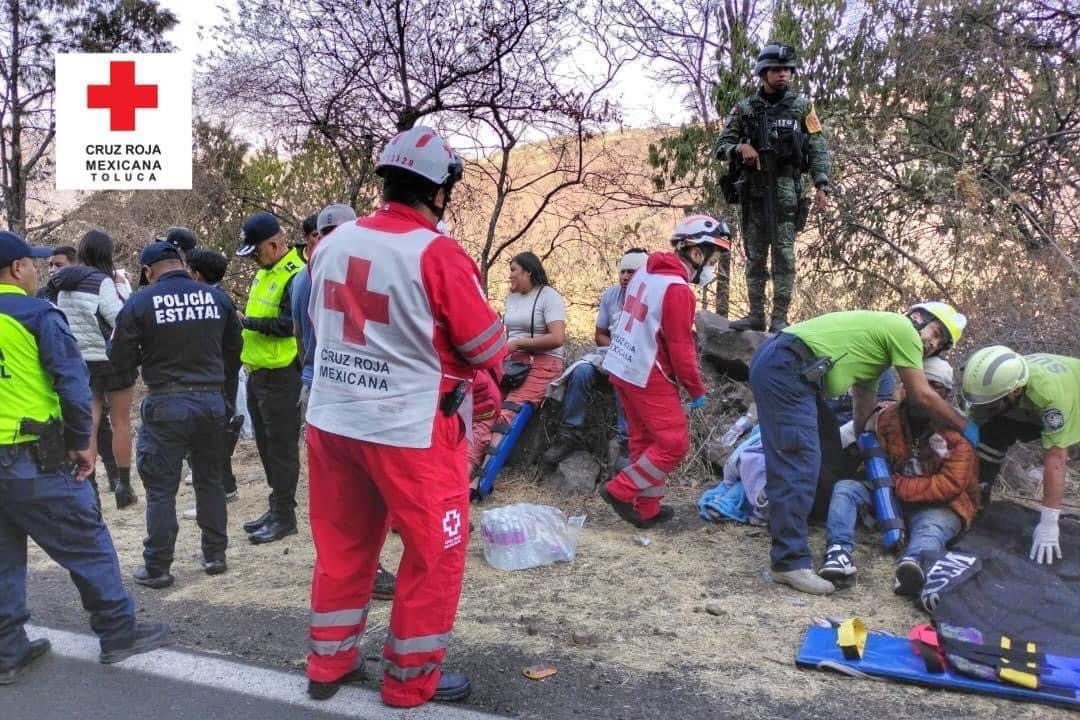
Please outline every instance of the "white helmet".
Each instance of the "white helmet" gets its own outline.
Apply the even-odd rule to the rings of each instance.
[[[685,218],[674,229],[671,239],[671,243],[677,250],[686,247],[707,243],[712,244],[723,250],[730,250],[730,230],[726,222],[707,215],[693,215]]]
[[[437,186],[451,186],[461,178],[463,170],[463,159],[440,137],[430,127],[416,126],[400,133],[390,140],[382,152],[378,163],[375,168],[376,175],[382,176],[385,169],[394,167],[399,168],[420,176]]]

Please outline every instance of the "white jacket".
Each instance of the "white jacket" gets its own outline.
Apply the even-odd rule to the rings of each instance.
[[[96,268],[78,265],[72,265],[61,269],[48,281],[46,296],[64,312],[85,362],[107,361],[106,343],[115,325],[116,317],[125,301],[112,278]]]

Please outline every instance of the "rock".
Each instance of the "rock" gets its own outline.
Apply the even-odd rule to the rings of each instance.
[[[748,379],[750,363],[754,353],[764,340],[768,337],[768,333],[753,331],[738,332],[730,330],[728,319],[709,311],[697,312],[696,320],[697,338],[700,352],[714,367],[733,379],[743,381]]]
[[[548,480],[563,496],[590,495],[595,492],[596,484],[600,477],[601,467],[599,463],[588,451],[580,450],[575,452],[559,463],[554,473],[549,476]]]
[[[652,540],[649,536],[641,534],[632,536],[632,541],[636,544],[642,547],[646,547],[651,544]]]
[[[572,631],[571,638],[573,644],[585,647],[595,647],[598,643],[598,639],[597,634],[581,630]]]
[[[711,615],[722,617],[727,615],[728,611],[720,600],[713,600],[706,603],[705,607],[705,611]]]

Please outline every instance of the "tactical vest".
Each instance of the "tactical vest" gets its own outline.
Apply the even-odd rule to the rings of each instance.
[[[280,304],[287,282],[305,266],[295,248],[284,255],[271,269],[260,269],[254,279],[245,309],[245,316],[252,318],[277,318],[280,314]],[[273,336],[244,328],[243,333],[242,363],[253,369],[272,369],[286,367],[294,361],[298,353],[296,340],[294,336],[282,337]]]
[[[29,419],[42,422],[61,417],[60,402],[51,379],[41,363],[37,340],[31,332],[12,316],[0,313],[0,445],[18,444],[37,440],[38,436],[19,432],[20,420]],[[21,288],[0,283],[0,293],[27,295]]]
[[[774,105],[760,98],[755,102],[746,101],[746,111],[752,122],[750,135],[751,145],[759,152],[766,144],[761,135],[760,121],[761,113],[765,112],[765,130],[768,134],[767,143],[774,149],[777,168],[789,167],[798,172],[805,172],[808,168],[809,156],[808,139],[801,126],[801,120],[792,107],[797,95],[790,93]]]

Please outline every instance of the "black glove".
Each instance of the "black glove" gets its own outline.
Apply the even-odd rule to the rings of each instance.
[[[130,483],[121,479],[117,482],[114,493],[115,496],[117,509],[122,509],[137,502],[137,497],[132,488]]]

